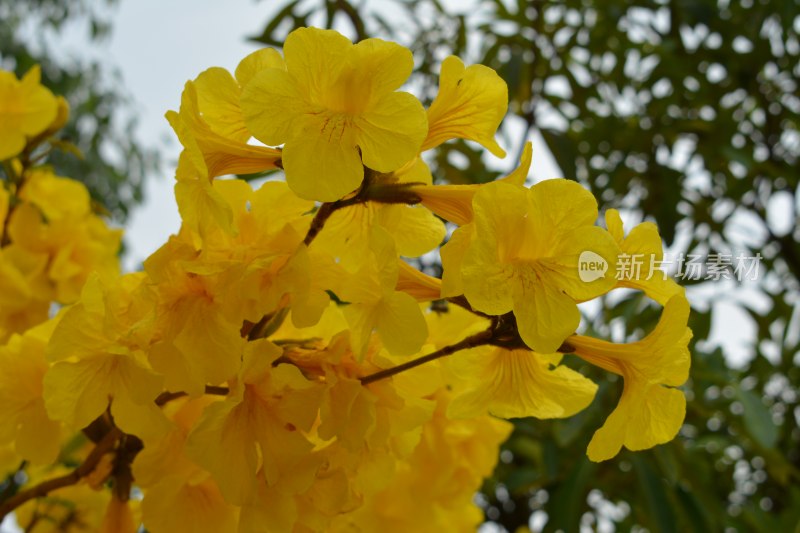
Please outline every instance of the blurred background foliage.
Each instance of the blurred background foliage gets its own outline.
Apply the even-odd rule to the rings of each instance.
[[[722,263],[762,254],[758,282],[694,280],[688,288],[694,307],[691,379],[684,388],[689,400],[685,425],[676,441],[645,452],[625,452],[603,464],[591,464],[585,457],[586,444],[622,394],[620,381],[570,361],[601,384],[596,400],[586,412],[565,421],[518,420],[493,478],[486,483],[480,496],[490,528],[512,531],[530,525],[550,531],[586,528],[655,531],[796,531],[800,520],[800,409],[798,405],[800,314],[800,231],[798,223],[800,4],[797,0],[681,0],[667,1],[569,0],[551,3],[533,0],[486,0],[448,3],[438,0],[376,2],[340,0],[285,1],[254,41],[278,48],[290,30],[303,25],[333,25],[358,40],[375,35],[397,41],[413,49],[418,70],[411,84],[428,102],[436,95],[440,62],[450,54],[495,68],[509,85],[509,112],[500,142],[509,148],[509,171],[528,136],[540,134],[566,178],[576,179],[594,192],[603,207],[618,207],[635,219],[655,219],[672,254],[720,255]],[[588,331],[620,340],[640,337],[656,323],[659,311],[634,293],[605,300],[601,310],[588,319]],[[708,340],[717,309],[716,299],[733,300],[757,331],[747,357],[736,360]],[[483,149],[468,142],[443,145],[432,164],[437,181],[486,182],[501,173],[486,170]]]
[[[117,0],[0,0],[0,67],[14,71],[20,77],[36,64],[41,65],[43,82],[55,95],[63,95],[70,103],[70,120],[59,136],[78,149],[83,156],[79,158],[69,150],[54,150],[48,160],[58,174],[82,181],[90,190],[97,210],[111,215],[116,222],[123,223],[131,209],[143,200],[144,177],[156,170],[157,156],[155,152],[137,143],[133,134],[135,122],[131,107],[132,102],[115,70],[99,61],[65,52],[60,46],[67,32],[86,32],[92,45],[101,46],[111,30],[111,12]]]

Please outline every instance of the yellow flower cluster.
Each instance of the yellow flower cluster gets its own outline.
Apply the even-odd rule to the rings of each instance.
[[[51,303],[69,304],[77,300],[83,285],[93,271],[111,277],[118,275],[118,253],[122,231],[110,229],[103,220],[92,212],[89,192],[79,182],[55,175],[49,167],[29,164],[33,150],[65,124],[69,109],[63,99],[55,97],[39,83],[39,70],[36,66],[19,81],[12,73],[0,71],[0,157],[3,161],[6,177],[0,184],[0,342],[7,341],[12,334],[21,333],[47,319]]]
[[[183,222],[180,231],[145,261],[143,272],[113,277],[103,254],[117,245],[119,236],[95,225],[77,185],[41,170],[29,170],[9,209],[0,209],[11,242],[0,253],[38,267],[18,277],[28,292],[47,286],[46,300],[70,301],[82,285],[80,299],[51,320],[12,338],[0,350],[0,413],[0,434],[16,444],[15,455],[34,465],[27,475],[33,482],[64,473],[51,465],[57,458],[82,463],[71,475],[82,482],[35,505],[27,500],[42,493],[22,490],[2,511],[17,509],[20,520],[39,520],[32,531],[44,531],[62,518],[65,502],[84,519],[74,531],[135,531],[141,522],[151,532],[463,531],[474,529],[483,517],[472,496],[492,470],[512,425],[501,418],[571,416],[590,404],[598,386],[560,362],[567,352],[625,379],[624,396],[589,444],[588,457],[597,461],[614,457],[622,447],[642,450],[674,438],[684,417],[685,399],[676,388],[686,380],[689,364],[688,304],[677,284],[660,279],[618,282],[610,275],[583,279],[579,256],[588,250],[613,273],[620,253],[662,254],[656,227],[642,223],[625,236],[618,213],[606,211],[607,230],[597,225],[598,209],[594,197],[577,183],[561,179],[524,186],[532,158],[529,145],[517,170],[501,180],[481,186],[434,185],[421,153],[457,137],[475,141],[503,157],[494,135],[507,109],[506,84],[490,69],[448,57],[442,64],[439,94],[427,111],[415,96],[399,91],[414,67],[409,50],[375,38],[354,44],[334,31],[303,28],[289,34],[282,54],[268,48],[246,56],[233,74],[214,67],[186,84],[179,111],[166,114],[183,146],[176,174],[175,192]],[[659,326],[641,341],[620,345],[575,334],[580,317],[577,305],[622,286],[640,289],[665,306]],[[443,278],[430,277],[403,260],[437,250],[446,235],[445,220],[458,227],[441,250]],[[256,187],[241,179],[216,179],[230,174],[256,173],[282,168],[287,181],[269,180]],[[8,135],[11,157],[20,137],[37,134],[27,122]],[[113,489],[100,499],[87,496],[85,486],[101,488],[108,479]],[[44,320],[39,315],[14,331]],[[74,438],[82,429],[90,442]]]

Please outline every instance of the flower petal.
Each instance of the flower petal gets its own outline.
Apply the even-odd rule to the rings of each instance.
[[[329,137],[319,133],[315,135],[309,134],[304,138],[287,142],[283,151],[283,161],[287,182],[294,193],[305,199],[326,202],[336,201],[356,189],[363,182],[364,170],[355,145],[336,137]]]
[[[438,94],[428,111],[429,131],[422,148],[423,151],[431,149],[450,139],[457,138],[469,139],[481,144],[497,157],[505,157],[505,152],[497,143],[494,138],[495,133],[507,110],[508,97],[506,84],[495,71],[482,65],[473,65],[467,68],[459,58],[450,55],[442,64]]]
[[[532,349],[541,353],[555,353],[567,337],[574,333],[580,322],[580,313],[575,302],[555,285],[544,280],[540,281],[534,271],[517,271],[521,283],[515,286],[519,291],[513,293],[514,311],[520,335],[525,343]]]
[[[564,366],[558,366],[550,370],[549,360],[537,353],[525,350],[508,350],[496,348],[489,353],[484,350],[472,350],[453,359],[453,365],[468,365],[473,380],[467,391],[455,398],[448,408],[448,417],[471,418],[488,412],[502,418],[536,417],[541,419],[570,417],[590,405],[598,386],[580,374]]]
[[[362,153],[362,160],[366,166],[380,172],[389,172],[398,169],[417,155],[427,130],[427,119],[421,103],[412,94],[402,92],[388,94],[376,104],[360,115],[355,124],[358,128],[357,141]]]

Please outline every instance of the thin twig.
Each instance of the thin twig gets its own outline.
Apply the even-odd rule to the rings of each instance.
[[[340,209],[369,202],[374,202],[384,204],[401,204],[414,205],[421,202],[421,197],[413,190],[414,186],[425,184],[416,182],[390,183],[383,183],[372,170],[367,169],[361,186],[354,196],[332,202],[322,203],[315,215],[303,242],[307,247],[313,241],[323,228],[326,222],[334,212]]]
[[[472,307],[464,295],[459,295],[459,296],[447,298],[446,301],[450,303],[454,304],[476,315],[484,318],[491,319],[492,316],[476,310]]]
[[[24,471],[28,464],[27,460],[23,460],[17,468],[17,469],[9,474],[6,479],[6,485],[0,495],[0,503],[1,503],[12,497],[19,487],[17,480],[18,475]]]
[[[455,344],[446,346],[436,351],[391,368],[385,369],[369,375],[360,378],[362,385],[367,385],[376,381],[387,378],[402,372],[434,360],[443,357],[448,356],[459,351],[476,347],[490,344],[494,336],[494,330],[491,328],[481,332],[470,336]]]
[[[173,392],[165,391],[158,396],[155,400],[156,406],[162,406],[171,401],[188,395],[189,394],[183,391]],[[229,392],[229,388],[224,386],[220,386],[206,385],[204,393],[210,395],[227,396]]]
[[[307,247],[311,243],[322,230],[328,219],[336,210],[366,202],[360,194],[351,198],[340,200],[333,202],[321,204],[314,217],[303,242]]]

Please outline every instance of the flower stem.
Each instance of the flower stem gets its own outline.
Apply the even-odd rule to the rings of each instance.
[[[391,368],[385,369],[369,375],[360,378],[362,385],[367,385],[379,380],[384,379],[442,357],[448,356],[459,351],[485,345],[490,344],[494,336],[494,332],[491,328],[481,332],[470,336],[455,344],[446,346],[436,351]]]
[[[160,407],[173,400],[181,398],[188,395],[187,393],[182,391],[176,392],[171,392],[167,391],[160,394],[155,400],[156,405]],[[210,395],[227,396],[229,392],[229,387],[206,385],[204,393]]]

